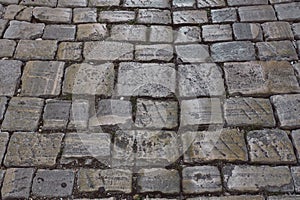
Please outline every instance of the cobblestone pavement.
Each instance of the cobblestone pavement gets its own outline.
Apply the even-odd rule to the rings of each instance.
[[[126,199],[139,200],[143,199],[232,200],[300,200],[300,0],[0,0],[0,183],[1,199],[105,199],[109,200]]]

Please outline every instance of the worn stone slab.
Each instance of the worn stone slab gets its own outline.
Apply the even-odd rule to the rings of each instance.
[[[170,194],[179,193],[180,191],[180,178],[177,170],[170,170],[159,168],[153,169],[155,168],[151,169],[143,169],[139,170],[138,175],[137,182],[138,192],[142,193],[149,192],[161,192],[166,194]]]
[[[61,62],[53,61],[31,61],[27,62],[23,72],[22,80],[22,84],[21,95],[24,96],[46,97],[50,97],[58,96],[61,91],[61,86],[65,63]]]
[[[93,169],[84,169],[84,168],[79,170],[78,175],[78,179],[77,184],[79,192],[101,192],[99,193],[108,192],[114,192],[131,193],[132,191],[132,173],[130,170],[116,169],[99,170]]]
[[[73,22],[76,23],[93,23],[97,22],[97,9],[95,8],[80,8],[76,7],[78,8],[74,8],[73,13]]]
[[[224,41],[228,41],[232,40],[232,29],[230,25],[206,25],[202,26],[202,36],[204,41],[209,42]]]
[[[291,171],[294,182],[295,188],[295,190],[298,194],[300,190],[300,168],[296,166],[297,167],[291,167]],[[300,199],[300,196],[299,197]]]
[[[149,128],[160,129],[164,128],[171,129],[177,127],[178,123],[178,103],[174,101],[157,101],[142,99],[138,99],[137,101],[137,105],[135,121],[135,125],[140,128]]]
[[[275,12],[272,6],[270,5],[263,5],[259,6],[254,6],[240,7],[239,6],[238,11],[240,18],[241,22],[260,22],[269,21],[273,21],[277,20]]]
[[[123,6],[126,7],[134,7],[151,8],[170,8],[170,1],[166,0],[151,0],[147,1],[139,0],[124,0]]]
[[[10,168],[6,170],[6,171],[3,183],[2,190],[1,188],[2,199],[6,200],[7,199],[28,199],[30,194],[31,183],[33,176],[34,172],[34,168]]]
[[[288,93],[299,92],[300,88],[292,66],[289,62],[285,61],[270,61],[266,62],[255,62],[233,63],[225,63],[224,67],[226,83],[230,94],[233,95],[239,94],[248,95],[268,95],[282,93]]]
[[[179,91],[179,96],[184,97],[212,96],[221,96],[225,93],[224,82],[221,69],[216,64],[208,63],[204,63],[202,64],[193,64],[179,65],[178,70],[178,77],[179,85],[178,83]]]
[[[280,196],[281,195],[277,196],[270,196],[269,195],[268,200],[300,200],[300,195],[286,195]]]
[[[299,160],[300,158],[300,129],[296,129],[298,130],[293,130],[291,134],[293,144],[296,150],[296,155]]]
[[[236,129],[222,129],[215,131],[191,132],[186,132],[181,135],[182,139],[184,155],[184,161],[188,163],[199,163],[203,162],[221,160],[229,162],[242,161],[247,161],[248,159],[247,150],[244,137],[244,133]]]
[[[36,1],[28,0],[23,0],[19,3],[23,5],[34,6],[46,6],[55,7],[57,5],[57,1],[59,0],[34,0]]]
[[[300,14],[299,10],[300,2],[290,2],[292,3],[280,4],[275,5],[275,9],[277,13],[278,18],[279,20],[294,21],[299,21],[300,19]]]
[[[82,59],[82,55],[83,43],[79,42],[61,42],[58,47],[57,54],[57,58],[58,60],[67,61],[81,61]]]
[[[298,59],[298,56],[295,48],[292,42],[290,41],[273,41],[269,42],[260,42],[256,43],[256,46],[258,50],[258,56],[260,60],[287,60],[289,61]]]
[[[149,28],[149,40],[150,42],[165,43],[169,43],[173,42],[173,36],[174,32],[171,26],[158,26],[154,25]]]
[[[272,96],[271,99],[272,104],[273,104],[277,114],[279,121],[280,127],[283,128],[291,129],[296,128],[300,128],[300,114],[299,116],[300,110],[300,95],[298,94],[293,94],[289,95],[280,95]]]
[[[182,62],[191,63],[199,62],[203,63],[212,61],[211,60],[208,45],[198,44],[187,44],[185,45],[177,45],[176,44],[175,49],[178,59]]]
[[[228,4],[228,5],[233,6],[251,5],[257,5],[264,4],[268,4],[268,0],[227,0]]]
[[[51,23],[71,23],[72,19],[72,9],[68,8],[58,8],[40,7],[35,7],[33,10],[33,17],[37,20],[42,22]]]
[[[76,98],[72,100],[72,106],[71,106],[69,122],[67,128],[70,130],[83,130],[87,129],[88,125],[89,115],[90,104],[88,100],[78,98]]]
[[[4,32],[6,28],[7,23],[8,25],[8,20],[0,19],[0,36],[1,34],[1,37]]]
[[[180,8],[183,7],[194,7],[196,4],[196,0],[173,0],[172,3],[173,7],[177,7],[175,8],[180,7]]]
[[[44,103],[43,99],[36,98],[22,97],[13,97],[10,101],[2,125],[2,130],[11,131],[33,131],[37,130]]]
[[[68,164],[74,161],[82,160],[83,159],[94,158],[105,164],[108,164],[111,153],[110,154],[111,141],[111,137],[109,134],[105,133],[67,133],[65,139],[65,144],[63,149],[61,163],[64,164]]]
[[[229,196],[225,196],[211,197],[201,197],[187,198],[187,200],[265,200],[264,196],[258,195],[238,195],[234,196],[230,195]]]
[[[236,8],[224,8],[220,9],[215,9],[211,10],[211,14],[212,22],[215,23],[233,22],[236,22],[238,20]]]
[[[221,106],[221,100],[218,98],[202,98],[198,99],[186,100],[181,101],[181,109],[180,124],[182,127],[186,127],[202,125],[212,125],[223,124],[223,120]]]
[[[46,102],[43,115],[43,130],[62,130],[66,129],[69,118],[71,105],[71,102],[72,101],[47,99]]]
[[[84,45],[83,55],[86,61],[114,61],[118,60],[122,61],[127,60],[131,60],[133,59],[134,45],[126,42],[122,42],[102,41],[98,41],[96,42],[86,42]]]
[[[132,25],[124,24],[121,24],[117,25],[113,25],[111,29],[111,34],[110,39],[117,41],[121,41],[140,42],[146,42],[147,38],[147,27],[143,25]]]
[[[28,133],[22,132],[17,132],[12,135],[9,143],[6,156],[4,160],[4,164],[6,167],[17,166],[27,167],[30,166],[43,166],[48,167],[56,165],[56,159],[60,151],[62,139],[64,134],[60,133],[56,133],[44,134],[29,132]]]
[[[171,60],[173,57],[173,46],[170,44],[154,44],[150,45],[136,45],[135,48],[135,57],[137,61],[171,61]]]
[[[218,7],[222,7],[226,5],[225,0],[197,0],[197,4],[198,8],[207,8]]]
[[[95,7],[110,6],[119,6],[120,4],[120,0],[89,0],[89,4],[87,4],[91,7]]]
[[[254,23],[234,23],[233,26],[234,38],[237,40],[244,40],[259,41],[263,41],[263,34],[262,29],[260,24]]]
[[[221,192],[222,190],[221,176],[218,168],[214,166],[198,166],[194,167],[187,167],[183,168],[182,175],[182,182],[183,192],[186,194],[196,194],[208,192],[210,193],[217,192]]]
[[[225,100],[224,109],[224,115],[226,122],[228,126],[250,126],[257,127],[255,126],[262,127],[275,127],[275,121],[273,112],[271,104],[269,100],[267,99],[247,97],[243,98],[236,98],[230,98]]]
[[[0,123],[4,118],[4,116],[8,102],[8,98],[6,97],[0,97]]]
[[[176,81],[175,80],[176,71],[173,64],[141,63],[127,62],[125,63],[120,63],[119,71],[118,76],[118,81],[116,87],[116,92],[118,96],[139,96],[162,97],[166,97],[175,94]]]
[[[112,63],[109,63],[97,65],[92,65],[85,63],[80,64],[76,64],[72,65],[66,69],[64,82],[63,87],[63,94],[77,94],[96,95],[100,95],[111,96],[113,88],[114,80],[114,67]]]
[[[13,20],[17,17],[16,16],[23,12],[26,8],[26,6],[20,5],[8,5],[5,10],[3,17],[4,19]]]
[[[87,6],[88,0],[74,0],[71,2],[67,0],[58,0],[57,8],[58,7],[85,7]]]
[[[0,63],[0,85],[3,87],[0,87],[0,95],[3,96],[13,96],[15,93],[18,86],[21,75],[21,70],[22,62],[15,60],[1,60]]]
[[[89,24],[79,24],[77,27],[77,35],[76,37],[78,41],[89,41],[93,40],[97,41],[102,40],[108,36],[108,30],[106,24],[96,23],[93,23]]]
[[[36,174],[33,180],[32,188],[32,192],[34,196],[41,197],[64,197],[71,196],[72,194],[75,176],[75,173],[71,170],[48,170],[40,169],[38,170],[37,170]]]
[[[284,166],[272,167],[264,165],[260,166],[255,166],[243,165],[237,166],[233,165],[229,165],[224,167],[223,168],[225,187],[230,191],[249,192],[256,192],[260,191],[271,192],[290,192],[294,191],[293,179],[292,178],[291,173],[288,167]]]
[[[247,133],[247,141],[249,148],[250,161],[254,163],[275,164],[289,164],[298,162],[294,153],[293,146],[286,132],[278,129],[272,130],[265,129],[263,130],[251,131]]]
[[[266,40],[268,41],[273,40],[293,40],[294,38],[293,33],[291,29],[291,25],[287,22],[267,22],[263,24],[262,25],[262,26]]]
[[[201,32],[200,27],[192,26],[182,26],[178,28],[175,33],[174,43],[186,43],[201,42]]]
[[[16,49],[15,56],[13,56],[17,59],[24,60],[50,60],[54,59],[56,53],[57,47],[57,41],[51,40],[20,40],[18,44]]]
[[[300,39],[300,23],[295,23],[292,25],[292,29],[294,34],[295,39]]]
[[[130,22],[134,20],[135,20],[135,13],[134,11],[116,10],[114,11],[101,11],[99,14],[98,20],[101,22],[112,22],[110,23],[117,22]]]
[[[139,9],[138,12],[137,17],[137,21],[138,23],[149,24],[171,24],[172,22],[171,13],[169,10],[151,9]]]
[[[9,133],[5,132],[0,132],[0,165],[2,162],[3,158],[6,151],[6,149],[9,139]]]
[[[3,57],[12,57],[16,46],[16,42],[12,40],[2,39],[0,39],[0,55],[1,59]]]
[[[75,40],[76,26],[72,25],[47,25],[45,28],[43,35],[43,39],[55,40],[60,41],[71,41]]]
[[[210,50],[211,48],[211,53],[212,59],[216,62],[237,61],[244,61],[255,60],[255,49],[253,44],[249,41],[233,41],[235,42],[230,42],[216,43],[211,45]]]
[[[174,11],[173,14],[173,23],[177,25],[186,24],[201,24],[206,23],[208,22],[207,11],[203,10],[184,10],[182,11]]]
[[[3,37],[7,39],[36,39],[42,36],[45,26],[45,24],[41,23],[31,23],[23,21],[17,21],[14,20],[10,21],[9,25],[5,32]]]

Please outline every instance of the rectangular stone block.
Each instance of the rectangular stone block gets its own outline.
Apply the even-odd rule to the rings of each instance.
[[[151,45],[136,45],[135,48],[135,59],[138,61],[171,61],[173,57],[173,46],[170,44],[153,44]]]
[[[174,42],[175,44],[182,43],[186,43],[201,42],[201,32],[200,27],[192,26],[180,26],[176,31],[174,35]]]
[[[200,24],[207,23],[208,21],[207,12],[204,10],[187,10],[185,11],[174,11],[173,14],[173,23],[177,25],[184,24]]]
[[[211,10],[211,14],[212,22],[215,23],[233,22],[236,22],[238,19],[236,8],[224,8],[220,9],[215,9]]]
[[[23,5],[34,6],[46,6],[55,7],[57,5],[57,1],[59,0],[34,0],[36,1],[28,0],[23,0],[19,3]]]
[[[33,10],[33,14],[34,18],[42,22],[51,23],[71,23],[72,19],[72,9],[70,8],[57,8],[39,7],[35,7]]]
[[[204,41],[209,42],[224,41],[228,41],[232,40],[232,29],[230,25],[204,25],[206,26],[202,26],[202,36]]]
[[[77,25],[77,34],[76,39],[79,41],[101,41],[108,37],[109,33],[108,29],[106,24],[96,23],[91,23],[87,24],[81,24]]]
[[[9,141],[9,133],[5,132],[0,132],[0,165],[1,165],[3,158],[6,152],[7,145]],[[1,183],[1,179],[0,182]],[[0,185],[1,187],[1,184]]]
[[[180,62],[189,63],[202,62],[200,63],[211,62],[211,58],[209,53],[209,49],[208,45],[198,44],[187,44],[185,45],[177,45],[176,44],[175,49],[177,56],[177,57]]]
[[[73,23],[93,23],[97,22],[97,9],[95,8],[82,8],[76,7],[78,8],[74,8],[73,13]]]
[[[97,7],[112,6],[119,6],[120,4],[120,0],[89,0],[89,2],[88,6],[93,7]]]
[[[79,99],[76,99],[72,100],[72,104],[70,112],[70,117],[69,121],[68,126],[67,128],[70,130],[83,130],[87,129],[88,125],[89,115],[90,104],[88,100],[77,98]]]
[[[147,1],[139,0],[124,0],[123,6],[126,7],[140,7],[145,8],[143,7],[150,8],[170,8],[170,1],[166,0],[151,0]]]
[[[71,41],[75,40],[76,28],[76,26],[74,25],[47,25],[45,28],[43,35],[43,39],[55,40],[60,41]]]
[[[12,96],[15,94],[18,87],[19,81],[20,81],[21,73],[22,62],[15,60],[1,60],[0,63],[0,86],[1,84],[0,91],[0,95],[3,96]]]
[[[57,58],[58,60],[67,61],[81,61],[82,59],[82,53],[83,43],[79,42],[61,42],[59,45],[57,52]]]
[[[199,8],[204,8],[209,7],[207,8],[216,7],[221,7],[225,6],[225,0],[197,0],[198,9]]]
[[[296,166],[297,167],[291,167],[291,171],[294,182],[295,188],[295,190],[298,194],[300,190],[300,168]],[[299,198],[300,200],[300,195]]]
[[[110,39],[117,41],[121,41],[140,42],[146,42],[147,38],[147,27],[143,25],[131,25],[125,24],[127,25],[122,24],[120,25],[113,25],[111,29],[111,32]]]
[[[268,4],[268,0],[227,0],[229,6],[236,6],[249,5],[253,5]]]
[[[266,40],[268,41],[273,40],[293,40],[294,38],[293,33],[291,29],[291,25],[287,22],[267,22],[263,24],[262,25],[262,26]]]
[[[300,19],[300,14],[299,10],[300,2],[290,2],[292,3],[280,4],[275,5],[275,9],[277,13],[278,18],[279,20],[292,21],[299,21]]]
[[[16,42],[12,40],[2,39],[0,39],[0,58],[7,57],[12,57],[15,50],[16,44]]]
[[[121,11],[118,10],[114,11],[103,11],[99,13],[98,21],[99,20],[101,22],[112,22],[110,23],[117,22],[129,22],[135,20],[135,12],[133,11]]]
[[[262,5],[260,6],[255,6],[239,7],[238,11],[240,16],[241,22],[258,22],[269,21],[273,21],[277,20],[275,12],[272,6],[270,5]]]
[[[244,40],[259,41],[263,41],[263,34],[262,29],[260,24],[254,23],[234,23],[233,26],[233,30],[235,39],[238,40]]]
[[[4,34],[3,38],[10,39],[29,39],[33,40],[38,38],[42,36],[45,26],[45,24],[41,23],[28,23],[30,22],[12,20],[11,22],[10,20],[9,26],[6,30]]]
[[[172,22],[171,13],[169,10],[151,9],[139,9],[138,12],[137,17],[137,21],[138,23],[147,24],[171,24]]]

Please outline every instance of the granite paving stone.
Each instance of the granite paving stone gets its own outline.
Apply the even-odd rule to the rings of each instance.
[[[201,42],[201,32],[200,27],[194,26],[180,26],[176,31],[174,37],[174,43],[178,43]]]
[[[7,39],[36,39],[42,36],[45,26],[45,24],[41,23],[32,23],[21,21],[16,21],[12,20],[14,21],[10,21],[9,25],[5,32],[3,37]]]
[[[98,20],[101,22],[130,22],[134,20],[136,15],[134,11],[130,11],[120,10],[122,11],[117,10],[115,11],[101,11],[99,14]]]
[[[192,43],[194,44],[176,45],[175,48],[176,54],[179,61],[187,63],[195,63],[199,62],[201,63],[210,62],[211,60],[211,59],[208,46],[206,45],[200,44],[196,44]]]
[[[298,200],[300,199],[300,195],[282,195],[280,196],[270,196],[269,195],[268,200]]]
[[[206,26],[202,26],[202,36],[204,41],[209,42],[225,41],[232,40],[232,29],[230,25],[204,25]]]
[[[233,22],[237,21],[238,17],[237,12],[235,8],[224,8],[220,9],[213,9],[211,10],[211,14],[212,22],[214,23],[218,23]]]
[[[143,25],[113,25],[111,29],[111,34],[110,38],[113,40],[118,41],[122,41],[141,42],[146,42],[147,38],[147,27]]]
[[[71,107],[69,121],[68,126],[67,126],[69,130],[83,130],[87,129],[88,125],[89,115],[90,104],[88,100],[83,99],[79,98],[74,98],[72,101],[72,105]]]
[[[88,6],[93,7],[97,7],[112,6],[116,6],[120,5],[120,0],[89,0],[88,5]]]
[[[136,45],[135,48],[135,59],[138,61],[171,61],[171,60],[173,57],[173,46],[169,44],[154,44],[150,45]]]
[[[22,62],[15,60],[1,60],[0,63],[0,85],[3,87],[0,87],[0,95],[3,96],[13,96],[15,93],[18,87],[19,82],[21,75],[21,70]],[[5,87],[2,86],[6,85],[5,86]]]
[[[206,196],[201,197],[187,198],[189,200],[265,200],[264,196],[258,195],[238,195],[234,196],[230,195],[231,196],[222,196],[216,197],[218,196],[212,197],[204,197]]]
[[[221,7],[225,6],[226,2],[225,4],[225,0],[197,0],[197,4],[198,8],[203,8],[210,7],[208,8],[215,7]]]
[[[256,22],[269,21],[273,21],[277,20],[275,11],[271,5],[261,5],[259,6],[254,6],[240,7],[239,6],[238,11],[240,18],[241,22]]]
[[[174,7],[178,8],[185,7],[194,7],[196,4],[196,0],[173,0],[172,2]]]
[[[71,41],[75,39],[76,27],[77,26],[71,25],[47,25],[45,28],[43,35],[43,39],[46,39],[60,41]]]
[[[235,23],[233,24],[233,28],[234,38],[237,40],[244,40],[259,41],[263,41],[263,33],[260,24],[256,23]]]
[[[173,34],[174,34],[173,30],[171,26],[156,26],[154,25],[150,27],[149,34],[149,40],[150,42],[163,43],[169,43],[173,42]]]
[[[147,24],[171,24],[172,22],[171,13],[169,10],[153,9],[139,9],[138,12],[137,17],[137,21],[138,23]]]
[[[300,19],[300,15],[299,10],[300,2],[290,2],[292,3],[280,4],[275,5],[275,9],[277,13],[278,18],[279,20],[294,21],[299,21]]]
[[[300,190],[300,168],[298,167],[291,167],[291,171],[294,182],[295,188],[295,190],[298,194]]]
[[[207,23],[208,21],[207,12],[204,10],[190,10],[188,11],[174,11],[173,14],[173,23],[177,25],[182,24],[200,24]]]
[[[93,23],[97,22],[97,9],[95,8],[74,8],[73,13],[73,22],[76,23]]]
[[[139,0],[124,0],[124,7],[141,7],[152,8],[150,7],[157,8],[169,8],[170,6],[170,1],[166,0],[151,0],[147,1]]]
[[[95,40],[102,40],[108,36],[108,32],[106,24],[96,23],[91,23],[87,24],[79,24],[77,27],[77,35],[76,37],[78,41]]]
[[[81,42],[61,42],[58,47],[57,54],[57,58],[58,60],[67,61],[81,61],[82,59],[82,55],[83,43]]]
[[[9,139],[9,133],[5,132],[1,132],[0,135],[0,165],[2,162],[3,158],[6,151],[6,149]]]
[[[44,6],[55,7],[57,3],[58,0],[34,0],[36,1],[28,0],[23,0],[19,3],[22,5],[37,6]]]
[[[1,59],[3,57],[11,57],[13,56],[16,45],[16,42],[14,40],[0,39],[0,55]]]
[[[0,97],[0,123],[4,118],[4,116],[8,102],[8,98],[6,97]]]
[[[260,60],[287,60],[289,61],[294,60],[298,60],[298,56],[295,48],[292,42],[290,41],[285,40],[283,41],[278,41],[264,42],[260,42],[256,43],[256,46],[258,50],[258,56]]]
[[[287,22],[267,22],[263,24],[262,25],[262,26],[266,40],[268,41],[273,40],[293,40],[294,38],[292,30],[290,24]]]
[[[298,128],[297,130],[293,130],[291,133],[291,136],[293,144],[296,150],[296,155],[298,159],[300,159],[299,155],[300,156],[299,152],[300,154],[300,131]]]
[[[300,39],[300,23],[294,23],[292,26],[293,31],[295,38],[296,39]]]
[[[72,9],[68,8],[58,8],[40,7],[35,7],[33,10],[33,17],[37,20],[42,22],[51,23],[71,23],[72,19]]]
[[[0,35],[1,37],[4,32],[7,24],[8,24],[8,20],[0,19]]]

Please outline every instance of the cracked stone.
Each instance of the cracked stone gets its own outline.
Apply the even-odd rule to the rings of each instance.
[[[171,13],[169,10],[151,9],[140,9],[138,10],[137,21],[138,23],[153,24],[171,24],[172,22]]]

